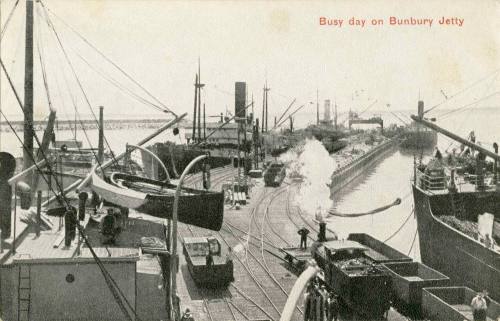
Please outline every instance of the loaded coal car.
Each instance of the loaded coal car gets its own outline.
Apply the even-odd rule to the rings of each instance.
[[[268,166],[264,174],[264,176],[265,186],[278,187],[279,187],[285,178],[286,174],[286,169],[284,164],[280,162],[271,162]]]
[[[234,280],[233,271],[233,264],[230,249],[222,246],[220,241],[216,237],[210,236],[202,237],[185,237],[182,242],[183,246],[183,251],[187,264],[189,270],[193,279],[197,285],[212,288],[226,286]]]
[[[386,270],[382,265],[369,258],[366,254],[368,249],[358,242],[347,240],[335,240],[323,243],[314,249],[313,257],[324,271],[324,278],[328,287],[339,296],[341,300],[353,310],[360,314],[373,318],[383,318],[384,314],[390,309],[391,289],[391,279]]]

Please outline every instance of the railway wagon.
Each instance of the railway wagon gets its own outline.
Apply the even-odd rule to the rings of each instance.
[[[386,311],[390,308],[391,290],[391,279],[386,270],[381,264],[378,264],[365,255],[367,248],[359,243],[354,241],[346,240],[336,240],[326,242],[315,249],[313,256],[324,271],[325,279],[326,284],[353,310],[361,314],[369,317],[382,318]]]
[[[413,315],[418,315],[421,313],[422,293],[422,289],[425,287],[435,287],[448,286],[450,282],[449,278],[441,273],[419,262],[401,262],[397,263],[385,263],[384,265],[388,270],[392,278],[392,285],[394,298],[394,302],[403,308],[407,309]]]
[[[285,178],[286,174],[286,169],[283,163],[277,162],[274,162],[270,163],[264,174],[264,178],[265,186],[278,187],[279,187]]]
[[[366,250],[363,254],[376,263],[382,263],[405,262],[411,262],[412,258],[400,252],[388,245],[377,239],[373,237],[368,234],[362,233],[350,233],[347,239],[353,241],[357,242],[365,246]]]
[[[183,253],[185,257],[190,274],[197,285],[212,288],[228,286],[234,280],[233,271],[233,264],[230,250],[226,247],[221,246],[221,242],[216,237],[210,236],[202,237],[185,237],[182,242],[183,244]]]
[[[437,321],[455,321],[474,320],[470,304],[477,292],[467,287],[458,286],[460,287],[440,287],[424,288],[422,294],[422,306],[423,314],[429,319]],[[487,311],[487,320],[497,321],[500,316],[500,304],[494,300],[490,300]]]

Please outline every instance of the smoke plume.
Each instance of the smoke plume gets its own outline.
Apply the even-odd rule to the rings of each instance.
[[[280,160],[288,164],[289,171],[292,176],[298,176],[303,180],[299,188],[298,194],[295,198],[297,205],[305,212],[310,215],[318,215],[318,209],[324,219],[327,212],[332,206],[332,202],[330,199],[330,188],[326,185],[330,183],[330,178],[336,166],[335,162],[330,156],[328,152],[320,142],[313,138],[305,140],[305,144],[283,155]]]

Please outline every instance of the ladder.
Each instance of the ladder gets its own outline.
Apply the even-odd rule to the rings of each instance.
[[[30,319],[31,280],[31,265],[27,264],[19,264],[18,287],[18,321],[29,321]]]

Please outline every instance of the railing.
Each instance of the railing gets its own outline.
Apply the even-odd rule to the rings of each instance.
[[[451,177],[445,173],[444,169],[441,175],[435,173],[433,174],[429,174],[422,171],[417,168],[415,171],[415,179],[417,186],[425,190],[443,190],[447,189],[450,183]],[[476,190],[482,190],[494,185],[494,178],[493,174],[480,175],[468,174],[467,173],[459,176],[455,176],[455,185],[460,192],[462,190],[462,186],[469,185],[474,186]]]
[[[418,169],[416,169],[415,172],[416,176],[415,179],[417,186],[425,190],[442,190],[447,189],[447,182],[448,178],[443,171],[443,175],[436,175],[434,174],[430,175],[425,173]]]

